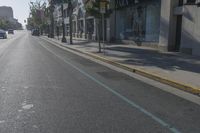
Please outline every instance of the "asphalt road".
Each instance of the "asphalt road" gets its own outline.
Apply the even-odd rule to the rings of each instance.
[[[140,81],[121,73],[117,72],[106,67],[88,60],[79,56],[63,50],[47,42],[36,37],[33,37],[26,32],[21,31],[5,40],[0,40],[0,133],[169,133],[200,133],[200,107],[198,105]]]

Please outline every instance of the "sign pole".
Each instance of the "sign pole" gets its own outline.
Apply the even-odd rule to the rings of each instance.
[[[102,30],[103,44],[103,49],[105,55],[105,18],[104,17],[106,16],[104,16],[106,12],[106,1],[101,1],[100,4],[100,12],[102,15]]]
[[[104,55],[105,53],[105,30],[104,27],[105,29],[104,21],[105,21],[104,17],[104,13],[102,13],[102,25],[103,39],[103,45]]]

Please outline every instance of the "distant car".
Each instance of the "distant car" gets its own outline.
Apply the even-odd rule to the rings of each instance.
[[[14,30],[12,29],[8,29],[8,34],[14,34]]]
[[[7,39],[7,36],[6,31],[5,31],[1,29],[0,30],[0,38]]]
[[[40,34],[38,29],[33,29],[32,31],[32,35],[35,36],[39,36]]]

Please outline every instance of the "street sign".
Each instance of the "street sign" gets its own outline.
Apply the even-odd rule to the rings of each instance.
[[[106,12],[106,6],[107,2],[105,1],[101,1],[100,4],[100,13],[105,14]]]
[[[64,10],[68,8],[68,3],[65,3],[64,2],[63,7]]]

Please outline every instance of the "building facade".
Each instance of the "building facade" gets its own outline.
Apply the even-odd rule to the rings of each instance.
[[[196,55],[200,55],[200,0],[117,0],[113,1],[111,0],[111,7],[114,11],[110,18],[109,23],[110,21],[110,27],[106,27],[111,30],[106,34],[110,34],[108,40],[113,41],[118,41],[122,42],[135,44],[140,45],[152,46],[153,45],[159,49],[163,51],[178,51],[189,54]]]
[[[200,10],[199,6],[200,2],[199,0],[162,0],[161,3],[161,13],[160,28],[160,32],[159,43],[158,45],[161,50],[170,51],[181,51],[181,52],[193,55],[200,55],[200,39],[199,41],[200,33],[200,28],[199,24],[200,20],[199,21]]]
[[[194,55],[199,55],[200,57],[200,0],[199,0],[197,1],[196,2],[197,6],[194,4],[188,4],[184,5],[181,7],[182,11],[182,17],[181,34],[181,39],[180,44],[181,42],[180,48],[181,52]]]
[[[74,38],[86,39],[91,40],[96,40],[96,20],[94,17],[87,14],[86,15],[85,7],[85,3],[86,5],[88,1],[80,0],[74,0],[73,2],[73,6],[72,23],[72,34]],[[59,30],[59,33],[62,34],[62,16],[61,5],[54,5],[54,15],[55,31]],[[68,37],[70,33],[69,29],[69,20],[68,5],[66,4],[64,4],[64,21],[66,34]]]
[[[6,6],[0,6],[0,19],[2,19],[8,21],[11,25],[12,23],[12,28],[15,29],[21,29],[22,27],[22,26],[18,21],[18,20],[14,18],[13,11],[14,10],[10,7]]]
[[[109,8],[112,10],[112,14],[104,21],[105,25],[104,29],[106,37],[105,40],[109,42],[114,42],[129,43],[138,45],[153,46],[163,51],[180,51],[186,53],[195,55],[199,55],[200,47],[200,0],[110,0]],[[97,40],[97,28],[98,20],[91,16],[86,13],[85,6],[91,0],[74,0],[76,4],[73,13],[73,36],[80,39]],[[66,14],[65,19],[66,29],[67,35],[69,35],[69,16]]]

